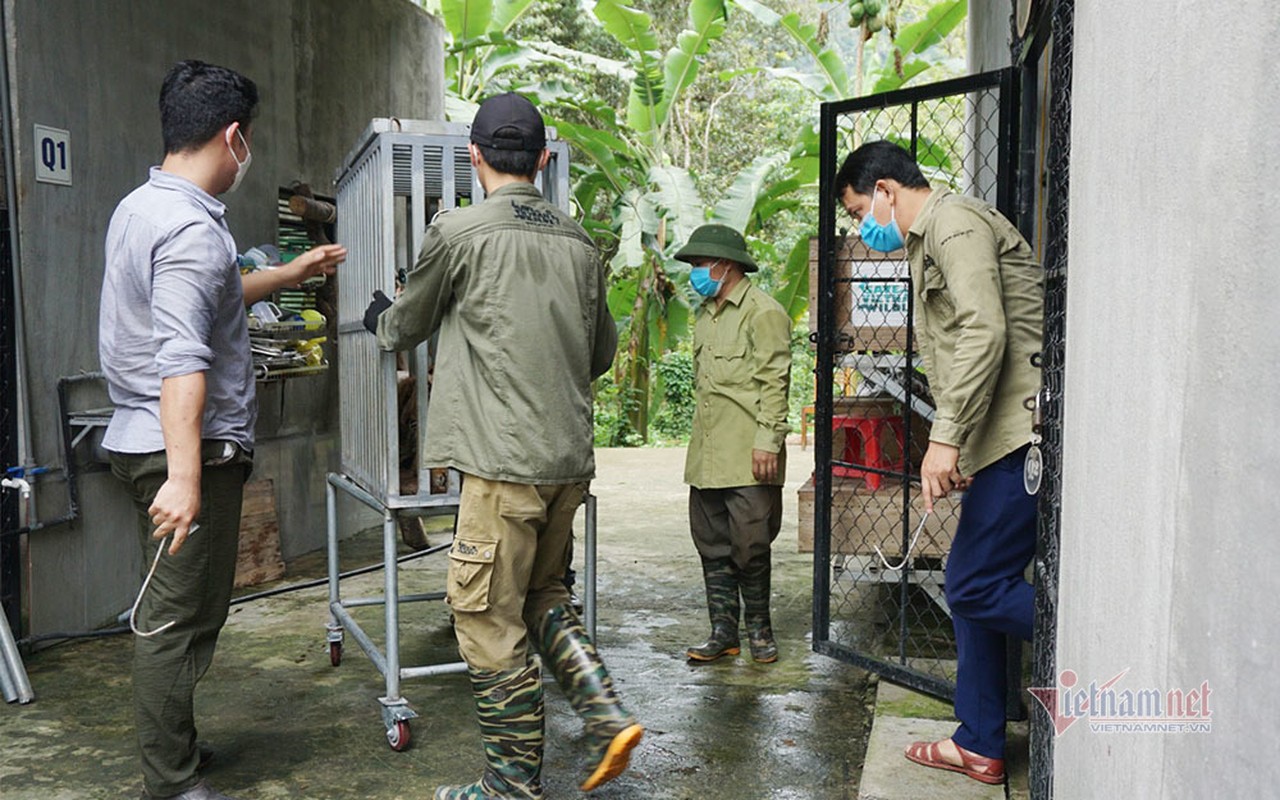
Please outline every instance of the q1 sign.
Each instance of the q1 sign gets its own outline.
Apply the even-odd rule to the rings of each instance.
[[[72,185],[71,170],[70,131],[38,125],[34,125],[34,148],[36,181],[69,186]]]

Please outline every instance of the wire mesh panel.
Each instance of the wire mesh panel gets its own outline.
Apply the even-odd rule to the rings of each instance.
[[[405,356],[383,353],[363,326],[363,314],[375,290],[394,298],[397,284],[415,263],[428,223],[436,213],[483,200],[483,192],[471,167],[468,151],[469,125],[413,120],[375,119],[362,135],[338,178],[336,239],[348,248],[347,260],[339,270],[338,351],[342,429],[342,471],[390,509],[457,504],[461,483],[451,471],[425,468],[416,454],[423,453],[429,404],[432,346],[426,342]],[[568,146],[548,131],[551,160],[536,182],[550,201],[568,211]]]
[[[945,563],[960,515],[956,496],[936,501],[932,515],[925,515],[917,478],[935,411],[926,373],[915,351],[911,281],[904,250],[886,255],[871,251],[842,228],[850,224],[830,191],[840,159],[865,142],[888,139],[911,151],[932,184],[989,200],[1007,213],[1011,192],[1008,166],[1014,153],[1012,71],[1004,71],[822,106],[822,190],[820,205],[815,472],[811,489],[815,563],[815,650],[873,669],[897,682],[949,700],[954,694],[954,636],[943,589]]]

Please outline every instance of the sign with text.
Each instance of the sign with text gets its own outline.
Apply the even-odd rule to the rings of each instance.
[[[71,168],[70,132],[37,124],[34,128],[35,133],[34,140],[35,172],[37,182],[49,183],[68,186],[72,185]]]
[[[855,280],[852,284],[851,323],[856,326],[904,327],[907,323],[909,285],[908,281],[909,269],[905,259],[885,259],[856,260],[852,261],[852,277],[857,278],[872,278],[877,280],[864,282]]]

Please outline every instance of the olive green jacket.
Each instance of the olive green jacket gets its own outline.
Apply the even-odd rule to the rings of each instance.
[[[439,214],[427,228],[423,246],[401,296],[379,317],[378,340],[383,350],[407,350],[439,331],[423,457],[425,466],[447,466],[492,480],[532,484],[570,483],[594,478],[592,380],[607,371],[616,350],[617,329],[607,307],[605,272],[594,244],[582,227],[543,198],[532,184],[518,182],[500,187],[479,204]]]
[[[906,245],[911,272],[919,346],[937,409],[929,440],[960,447],[960,473],[969,476],[1030,442],[1032,418],[1022,402],[1036,394],[1040,385],[1040,370],[1031,364],[1030,357],[1041,350],[1043,319],[1043,272],[1026,240],[1002,214],[985,202],[938,188],[932,192],[907,234]]]
[[[785,438],[789,430],[787,419],[791,360],[790,345],[791,320],[779,303],[743,277],[717,310],[714,300],[705,300],[698,309],[694,331],[695,410],[685,469],[685,482],[699,489],[738,487],[758,484],[752,473],[752,449],[779,454],[777,485],[785,483]]]

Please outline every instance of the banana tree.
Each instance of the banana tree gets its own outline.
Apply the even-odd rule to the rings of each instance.
[[[445,108],[448,119],[470,121],[480,100],[487,96],[504,91],[516,90],[545,99],[555,97],[558,93],[571,94],[573,89],[553,80],[530,89],[529,73],[541,65],[551,65],[567,74],[584,71],[630,77],[625,64],[544,43],[537,46],[512,38],[512,28],[537,4],[536,0],[418,0],[423,7],[443,22],[447,37],[445,62]],[[561,51],[568,53],[573,58],[563,58]]]
[[[709,221],[729,225],[750,236],[771,216],[800,203],[795,192],[817,179],[817,132],[803,130],[792,150],[760,155],[745,167],[712,208],[702,199],[689,170],[672,162],[670,146],[675,133],[672,117],[682,93],[695,83],[706,55],[725,32],[728,8],[723,0],[690,0],[685,28],[664,54],[649,15],[615,0],[598,0],[593,10],[606,32],[626,50],[631,76],[625,111],[565,102],[591,121],[584,125],[558,120],[557,129],[587,158],[591,169],[576,183],[578,203],[585,209],[594,208],[601,195],[610,198],[609,229],[615,243],[610,307],[623,326],[616,376],[633,430],[647,440],[648,422],[664,398],[660,376],[649,367],[687,335],[695,297],[687,287],[688,267],[672,257],[697,226]],[[807,260],[802,270],[788,270],[777,293],[795,319],[807,308]]]
[[[592,10],[602,27],[625,50],[630,84],[625,112],[568,98],[559,106],[574,109],[591,123],[577,124],[557,118],[556,127],[587,159],[595,173],[575,182],[577,203],[589,213],[603,193],[609,205],[609,230],[615,246],[611,264],[614,276],[608,302],[623,328],[615,373],[633,431],[647,441],[649,418],[662,394],[650,390],[651,363],[687,335],[691,306],[680,279],[684,270],[670,256],[694,228],[707,220],[705,205],[688,170],[672,164],[667,149],[672,106],[697,77],[702,60],[727,26],[725,0],[690,0],[686,27],[664,52],[649,14],[615,0],[597,0]],[[561,51],[560,56],[572,62],[575,55]]]
[[[851,80],[827,27],[825,12],[819,24],[804,22],[799,12],[779,14],[758,0],[733,0],[734,4],[764,25],[782,27],[811,58],[809,68],[791,67],[764,68],[771,75],[800,85],[824,102],[862,95],[865,85],[875,92],[891,91],[900,87],[942,61],[933,49],[966,19],[968,0],[940,0],[929,5],[917,20],[900,27],[897,20],[905,0],[850,0],[850,24],[855,30],[855,66]],[[887,32],[890,56],[881,67],[870,70],[864,69],[866,44],[882,30]]]
[[[687,267],[671,257],[696,226],[709,220],[726,223],[750,235],[772,215],[798,204],[797,191],[816,182],[817,136],[810,126],[802,129],[791,152],[761,155],[746,167],[715,206],[708,210],[689,171],[673,163],[668,146],[673,114],[682,93],[696,82],[704,59],[726,30],[728,8],[724,0],[689,0],[685,27],[664,50],[650,16],[617,0],[598,0],[591,10],[605,32],[623,48],[626,57],[616,61],[547,42],[518,41],[511,36],[512,25],[533,3],[524,1],[428,0],[436,5],[452,38],[447,69],[451,114],[462,116],[486,93],[515,89],[532,97],[575,149],[575,200],[584,212],[584,223],[613,256],[609,305],[622,326],[615,378],[632,430],[647,440],[649,418],[663,398],[661,385],[650,387],[650,365],[687,336],[694,299],[687,287]],[[626,108],[615,109],[573,88],[576,76],[610,74],[628,84]],[[776,294],[796,319],[807,306],[807,260],[800,264],[793,253]],[[554,64],[555,80],[539,79],[537,66]]]
[[[897,89],[943,61],[935,49],[967,16],[967,0],[941,0],[928,6],[917,20],[900,27],[897,19],[905,0],[849,0],[849,22],[855,33],[855,67],[851,78],[824,15],[817,24],[805,22],[797,11],[781,15],[758,0],[732,0],[733,4],[766,26],[781,28],[808,54],[801,66],[754,68],[770,75],[799,85],[823,103],[861,95],[865,86],[878,93]],[[818,179],[818,134],[811,121],[802,125],[786,166],[789,174],[768,186],[757,202],[756,212],[761,218],[793,203],[796,190],[814,188]],[[807,238],[801,236],[785,260],[784,280],[775,295],[797,321],[808,309],[809,250]],[[869,70],[864,68],[865,47],[882,29],[889,42],[889,55],[882,66]]]

